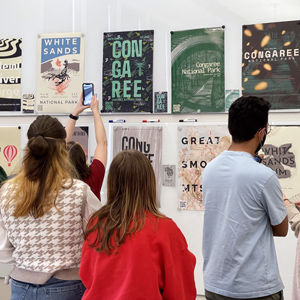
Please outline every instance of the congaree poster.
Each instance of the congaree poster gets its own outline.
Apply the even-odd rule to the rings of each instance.
[[[22,39],[13,39],[0,39],[0,111],[21,111],[21,99],[22,95],[21,90],[21,80],[22,58]]]
[[[298,21],[290,21],[288,22],[282,22],[247,25],[243,26],[243,40],[242,45],[243,49],[242,66],[242,90],[244,96],[253,95],[258,97],[262,97],[270,102],[272,106],[271,109],[300,109],[300,74],[299,70],[300,66],[300,27]]]
[[[152,112],[153,108],[153,62],[154,30],[146,31],[110,32],[104,33],[103,68],[103,112]]]
[[[202,192],[202,174],[207,164],[222,152],[228,149],[231,143],[231,138],[226,125],[201,125],[197,126],[178,126],[178,146],[179,150],[178,159],[178,182],[179,204],[179,209],[186,210],[204,210]]]
[[[123,150],[129,150],[133,149],[137,150],[141,152],[148,158],[152,165],[156,177],[157,191],[157,203],[160,207],[161,174],[162,156],[162,126],[141,127],[137,126],[132,127],[126,126],[114,126],[113,135],[113,157],[119,152]]]
[[[210,28],[171,32],[171,57],[172,79],[172,112],[176,113],[225,112],[225,92],[224,69],[224,28]]]
[[[39,35],[38,40],[37,71],[36,111],[39,113],[51,112],[60,113],[69,113],[76,105],[81,95],[84,71],[84,34],[78,33],[58,33],[56,34],[47,34]]]

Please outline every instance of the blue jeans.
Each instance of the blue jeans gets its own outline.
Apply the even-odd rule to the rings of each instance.
[[[56,279],[52,277],[44,284],[40,285],[23,282],[12,279],[11,282],[11,300],[80,300],[85,292],[85,288],[80,280],[62,280]]]

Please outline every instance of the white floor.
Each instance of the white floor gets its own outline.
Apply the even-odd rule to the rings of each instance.
[[[1,300],[10,300],[10,285],[4,285],[4,281],[3,278],[0,278],[0,290]],[[203,296],[197,296],[196,300],[205,300],[205,297]]]

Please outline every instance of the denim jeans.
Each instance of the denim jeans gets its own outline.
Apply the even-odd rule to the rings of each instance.
[[[243,299],[236,298],[232,298],[216,294],[205,290],[205,296],[207,300],[284,300],[283,293],[283,291],[267,296],[263,297]]]
[[[52,277],[44,284],[40,285],[23,282],[12,279],[11,282],[11,300],[80,300],[84,294],[85,288],[80,280],[62,280],[56,279]]]

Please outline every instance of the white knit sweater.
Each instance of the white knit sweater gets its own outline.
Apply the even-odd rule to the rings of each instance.
[[[68,279],[79,279],[77,272],[80,263],[81,249],[83,241],[83,231],[86,227],[89,215],[100,208],[101,204],[97,198],[86,184],[78,180],[74,180],[72,187],[68,189],[61,189],[56,202],[57,209],[54,207],[42,217],[36,219],[30,216],[16,218],[12,216],[14,210],[14,206],[11,202],[6,210],[5,207],[7,200],[7,195],[13,193],[11,184],[7,183],[0,189],[0,262],[13,262],[15,268],[10,275],[13,279],[40,284],[44,283],[52,276],[58,273],[60,278],[65,276],[60,272],[65,269]],[[74,275],[70,275],[70,270],[75,270]]]

